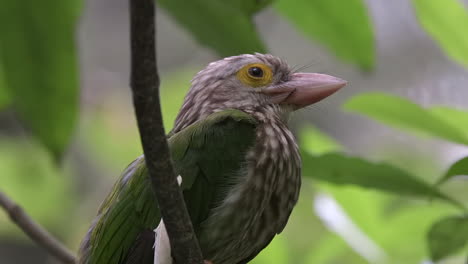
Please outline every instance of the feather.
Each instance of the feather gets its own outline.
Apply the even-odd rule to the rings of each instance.
[[[225,197],[232,185],[226,183],[234,182],[231,178],[236,176],[235,171],[241,171],[245,153],[253,145],[255,138],[255,129],[257,121],[248,114],[237,110],[231,109],[212,114],[206,118],[191,125],[170,137],[168,141],[176,172],[180,175],[181,185],[188,210],[196,233],[200,232],[201,223],[206,220],[213,208],[220,204]],[[167,249],[167,236],[157,205],[147,174],[144,158],[140,157],[126,169],[103,204],[95,221],[82,244],[78,264],[102,264],[111,263],[126,264],[130,263],[149,264],[154,264],[153,245],[157,249],[158,261],[162,263],[164,256],[171,255]],[[148,237],[148,229],[152,232],[151,238]],[[147,257],[148,251],[152,257],[150,261]],[[141,254],[141,258],[136,257]]]
[[[154,231],[155,235],[154,254],[154,264],[171,264],[173,263],[171,253],[171,248],[169,238],[163,220],[161,220],[158,226]]]

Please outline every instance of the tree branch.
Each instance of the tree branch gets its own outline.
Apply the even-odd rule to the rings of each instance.
[[[182,193],[178,185],[174,171],[165,134],[160,107],[159,92],[159,86],[160,82],[157,70],[155,38],[155,0],[130,0],[131,40],[131,85],[135,110],[146,162],[153,189],[170,239],[172,255],[176,263],[199,264],[204,262],[201,253],[183,198]]]
[[[0,207],[3,207],[8,214],[11,220],[25,233],[34,241],[38,244],[46,249],[49,253],[55,257],[60,261],[67,264],[75,263],[75,258],[73,254],[62,243],[57,240],[41,226],[25,213],[23,209],[9,198],[7,195],[0,191]]]

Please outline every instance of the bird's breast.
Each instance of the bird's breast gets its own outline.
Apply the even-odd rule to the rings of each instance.
[[[228,193],[222,204],[216,208],[204,225],[200,240],[206,258],[218,264],[229,263],[236,263],[253,257],[270,242],[273,237],[283,229],[298,198],[300,186],[300,174],[301,162],[296,142],[292,134],[279,120],[277,123],[263,123],[256,129],[256,144],[246,153],[245,166],[239,172],[238,182]]]

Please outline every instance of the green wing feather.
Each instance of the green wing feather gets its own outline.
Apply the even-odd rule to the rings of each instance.
[[[255,137],[256,120],[251,116],[238,110],[229,109],[212,114],[205,119],[193,124],[169,138],[169,146],[177,175],[182,175],[182,185],[185,201],[196,232],[198,232],[200,223],[208,217],[210,210],[222,202],[242,167],[245,159],[245,154],[254,143]],[[143,157],[140,157],[128,166],[111,192],[101,206],[98,215],[80,249],[80,263],[92,264],[119,263],[135,263],[128,260],[130,251],[135,259],[135,247],[139,245],[145,245],[146,250],[149,246],[138,239],[144,234],[148,237],[148,231],[153,231],[160,221],[160,214],[152,191]]]

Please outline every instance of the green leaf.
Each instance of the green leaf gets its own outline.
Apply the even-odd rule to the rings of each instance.
[[[159,2],[162,7],[167,10],[169,14],[173,16],[178,23],[190,32],[199,43],[213,49],[220,55],[224,57],[246,53],[252,53],[256,52],[265,53],[266,49],[256,30],[251,17],[252,13],[264,7],[263,1],[235,1],[231,3],[230,1],[210,0],[195,0],[191,1],[181,0],[163,0]]]
[[[22,1],[10,0],[0,1],[0,37],[2,41],[0,49],[0,60],[3,65],[4,76],[6,81],[14,108],[34,134],[55,156],[59,156],[64,150],[70,139],[75,123],[78,104],[78,88],[77,63],[75,45],[75,28],[81,1],[77,0],[66,1],[56,0],[35,1],[31,0]]]
[[[350,111],[365,115],[390,126],[440,138],[454,142],[468,145],[468,135],[459,125],[454,125],[455,121],[454,117],[447,116],[447,118],[442,118],[440,108],[434,111],[438,113],[432,113],[430,109],[426,109],[404,98],[379,92],[370,92],[354,96],[343,105],[344,109]]]
[[[167,134],[172,129],[174,122],[181,107],[183,103],[184,98],[190,87],[190,81],[197,72],[197,70],[193,69],[178,69],[177,71],[166,75],[163,80],[160,91],[161,95],[161,108],[164,121],[164,126]]]
[[[269,5],[274,1],[272,0],[254,0],[256,1],[248,0],[232,0],[228,3],[238,8],[244,12],[249,15],[253,15],[257,12],[261,11],[261,10]]]
[[[385,163],[373,163],[360,158],[352,157],[336,153],[331,153],[320,156],[314,156],[302,150],[303,168],[303,176],[310,177],[319,180],[339,185],[355,185],[366,188],[374,189],[400,195],[428,198],[435,197],[448,202],[458,207],[463,208],[461,204],[442,193],[434,187],[424,182],[418,178],[400,169]]]
[[[70,227],[73,213],[76,208],[73,203],[77,201],[72,188],[73,184],[69,174],[62,172],[69,172],[69,168],[59,169],[55,166],[50,156],[45,150],[38,145],[9,138],[4,138],[0,137],[0,167],[2,171],[0,174],[0,190],[4,192],[23,208],[32,218],[56,233],[63,234],[68,234]],[[6,214],[0,211],[0,235],[4,240],[8,237],[15,237],[19,236],[24,237],[23,233],[13,224]]]
[[[455,176],[464,175],[468,175],[468,157],[465,157],[452,164],[448,170],[444,175],[437,183],[438,185],[443,183],[449,180]]]
[[[322,238],[316,247],[312,248],[308,253],[308,254],[304,256],[303,261],[304,264],[331,263],[343,263],[343,254],[346,258],[346,263],[355,263],[364,264],[369,262],[364,260],[361,256],[350,249],[348,244],[341,238],[337,235],[333,233],[328,233],[326,237]],[[351,256],[345,254],[347,253],[351,253]]]
[[[462,248],[467,244],[468,240],[468,216],[450,216],[442,219],[436,222],[430,229],[428,233],[427,239],[430,252],[431,256],[434,261],[437,261],[446,257],[456,252]]]
[[[300,131],[300,136],[299,134],[300,141],[300,145],[310,153],[315,154],[325,154],[325,153],[341,151],[343,148],[338,142],[329,136],[319,130],[315,127],[307,123]]]
[[[356,225],[373,241],[385,252],[388,258],[385,263],[420,263],[422,259],[427,258],[427,248],[425,244],[420,242],[425,240],[427,235],[427,231],[433,222],[448,214],[454,214],[454,208],[445,205],[447,204],[432,203],[428,206],[411,200],[406,197],[393,196],[389,193],[381,192],[370,189],[366,189],[351,185],[347,186],[339,186],[323,182],[319,182],[318,189],[332,195]]]
[[[80,135],[84,145],[91,159],[97,161],[97,163],[116,170],[108,174],[111,176],[121,173],[123,166],[127,164],[142,153],[140,141],[137,127],[132,125],[135,121],[135,117],[131,109],[123,108],[122,104],[129,99],[115,93],[114,98],[102,102],[101,107],[97,109],[91,109],[96,111],[85,111],[80,121],[80,131],[76,134]],[[190,80],[197,71],[193,69],[178,69],[176,72],[165,74],[161,84],[161,105],[165,130],[167,134],[171,129],[177,114],[183,102],[184,96],[188,90],[190,85]]]
[[[453,0],[446,0],[442,1],[438,0],[413,0],[413,5],[418,19],[421,25],[431,37],[435,40],[448,56],[468,68],[468,36],[465,31],[468,27],[468,13],[461,1]]]
[[[450,123],[451,126],[456,128],[460,131],[464,133],[467,138],[468,138],[468,111],[459,109],[452,108],[444,106],[436,106],[428,108],[432,114],[433,114],[449,123]]]
[[[280,14],[284,15],[288,19],[300,30],[307,36],[319,42],[327,47],[336,54],[336,56],[346,61],[356,64],[365,70],[369,70],[374,67],[375,59],[375,46],[373,32],[370,19],[367,13],[366,7],[362,0],[349,0],[345,1],[337,0],[277,0],[274,5]]]
[[[260,264],[283,263],[290,263],[289,259],[288,246],[287,242],[284,236],[276,236],[270,244],[265,249],[260,252],[258,256],[248,263],[255,264]]]
[[[3,68],[1,61],[0,62],[0,111],[9,105],[10,101],[9,93],[8,92],[5,81],[4,77]]]

